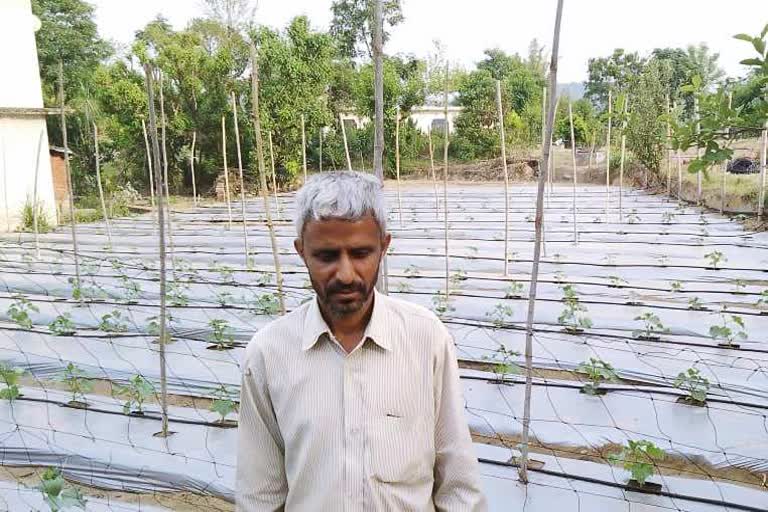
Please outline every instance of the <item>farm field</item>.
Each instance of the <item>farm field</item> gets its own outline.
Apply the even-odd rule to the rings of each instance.
[[[491,510],[509,510],[509,503],[525,503],[525,510],[676,511],[767,510],[765,476],[768,472],[768,346],[768,233],[751,233],[731,219],[641,191],[578,186],[575,216],[571,185],[557,184],[546,196],[545,239],[534,324],[530,483],[519,484],[516,465],[523,416],[525,327],[534,235],[535,186],[515,184],[510,191],[508,275],[504,275],[504,188],[498,184],[452,184],[448,186],[449,298],[445,297],[444,206],[430,183],[406,183],[399,190],[387,183],[393,244],[387,261],[389,294],[430,308],[440,315],[455,338],[469,420]],[[55,466],[88,497],[88,510],[233,510],[237,407],[243,351],[252,334],[278,315],[276,279],[261,200],[246,202],[248,255],[237,203],[231,228],[225,204],[172,212],[167,294],[171,343],[166,346],[170,437],[162,438],[157,392],[160,379],[157,333],[159,290],[156,225],[150,215],[111,221],[111,246],[103,224],[77,225],[81,285],[76,287],[72,239],[67,227],[40,236],[38,256],[33,234],[4,235],[0,249],[0,354],[6,386],[17,385],[20,397],[0,401],[0,454],[5,472],[0,478],[0,509],[18,510],[43,508],[36,486],[43,467]],[[293,247],[291,195],[280,195],[276,222],[286,305],[289,310],[312,297],[307,274]],[[627,489],[630,472],[608,460],[631,441],[649,441],[664,451],[648,480],[662,487],[657,491]]]

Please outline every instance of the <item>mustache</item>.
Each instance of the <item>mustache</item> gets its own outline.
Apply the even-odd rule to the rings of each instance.
[[[367,288],[364,283],[360,282],[356,282],[351,284],[345,284],[338,282],[331,282],[326,289],[326,295],[331,295],[339,293],[359,292],[363,294],[367,293]]]

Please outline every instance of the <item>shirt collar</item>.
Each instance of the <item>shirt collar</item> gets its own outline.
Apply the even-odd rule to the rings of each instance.
[[[391,350],[391,341],[389,338],[389,330],[387,327],[387,297],[374,290],[374,304],[372,313],[363,335],[363,339],[370,339],[379,346],[386,350]],[[302,340],[302,350],[305,351],[315,346],[318,341],[323,334],[331,335],[331,330],[322,316],[318,302],[316,297],[309,305],[305,319]]]

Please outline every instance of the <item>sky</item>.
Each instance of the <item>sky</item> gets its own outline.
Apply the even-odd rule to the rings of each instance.
[[[746,70],[738,61],[748,57],[753,50],[748,44],[731,38],[738,33],[758,34],[768,21],[768,0],[586,0],[565,0],[560,48],[559,82],[580,82],[586,80],[588,58],[609,55],[615,47],[647,54],[656,47],[682,47],[703,42],[720,55],[720,65],[731,76],[741,76]],[[497,47],[508,52],[525,55],[530,41],[534,38],[551,48],[557,0],[473,0],[466,2],[451,0],[401,0],[406,21],[395,28],[385,50],[388,54],[407,53],[425,58],[434,48],[433,41],[438,40],[443,44],[450,60],[470,69],[482,58],[484,49]],[[89,0],[96,8],[97,21],[102,37],[129,44],[135,32],[160,13],[176,28],[183,28],[188,21],[204,12],[199,0]],[[332,0],[258,0],[257,22],[275,27],[284,27],[293,16],[307,14],[315,28],[327,28],[331,18],[330,7]]]

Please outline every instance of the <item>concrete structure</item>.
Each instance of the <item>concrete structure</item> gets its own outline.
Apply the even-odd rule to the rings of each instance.
[[[445,116],[444,107],[438,106],[425,105],[412,108],[408,118],[412,120],[420,131],[426,134],[430,129],[436,133],[442,133],[444,124]],[[342,117],[347,127],[352,124],[359,129],[371,121],[366,117],[361,117],[353,113],[343,113]],[[456,119],[462,110],[462,107],[456,106],[448,106],[448,115],[449,131],[453,133]]]
[[[50,224],[56,224],[55,200],[46,126],[46,111],[43,107],[41,83],[35,37],[35,33],[40,21],[32,15],[30,0],[1,0],[0,6],[0,67],[2,74],[0,81],[0,232],[11,231],[18,227],[24,204],[33,200],[36,169],[38,174],[37,185],[37,197],[47,216]]]

